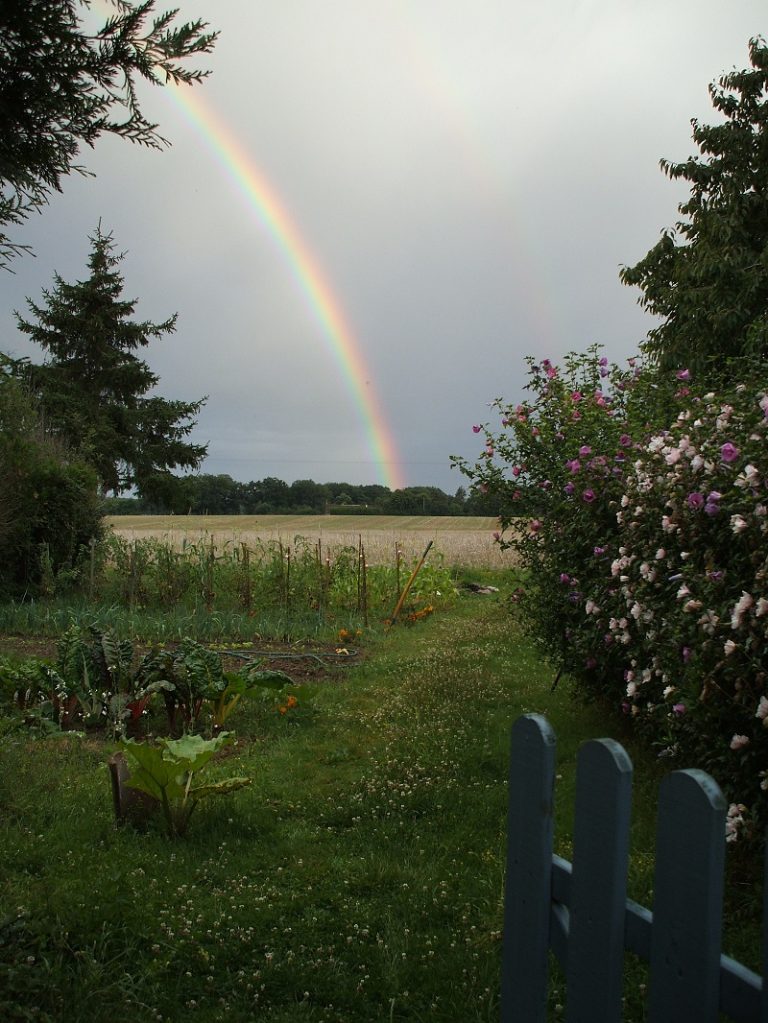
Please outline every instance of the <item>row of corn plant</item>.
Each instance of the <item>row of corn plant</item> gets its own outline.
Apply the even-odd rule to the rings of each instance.
[[[209,640],[263,634],[283,637],[320,636],[341,626],[366,627],[385,621],[398,601],[402,585],[410,570],[397,543],[390,564],[369,565],[362,534],[356,546],[331,547],[298,535],[292,541],[218,542],[211,536],[177,546],[155,538],[129,540],[111,533],[83,552],[79,573],[68,576],[66,589],[59,593],[53,579],[44,599],[0,608],[0,627],[15,631],[59,632],[66,618],[83,613],[107,628],[131,622],[130,634],[163,640],[191,634]],[[451,574],[437,553],[421,569],[409,596],[410,611],[417,614],[450,598],[455,592]]]

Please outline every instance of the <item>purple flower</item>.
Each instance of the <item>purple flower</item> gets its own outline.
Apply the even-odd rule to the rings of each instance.
[[[684,715],[686,712],[686,705],[682,703],[678,703],[673,705],[672,710],[675,715],[680,716]]]
[[[473,425],[472,428],[473,432],[477,434],[477,433],[481,432],[482,428],[480,425]]]
[[[591,503],[595,499],[595,495],[592,489],[586,489],[582,494],[582,500],[587,503]]]
[[[722,494],[716,491],[712,491],[707,495],[706,502],[704,506],[704,510],[707,515],[712,516],[719,514],[720,510],[719,500],[722,498]]]
[[[542,527],[541,521],[537,519],[533,519],[530,523],[529,529],[533,533],[537,533]]]
[[[684,646],[681,651],[682,659],[684,663],[687,663],[690,657],[692,652],[691,648]]]
[[[566,573],[561,573],[559,578],[560,584],[569,584],[571,580],[569,575]]]
[[[632,440],[631,436],[625,433],[620,436],[619,440],[619,444],[623,447],[630,447],[632,444]]]
[[[690,380],[691,375],[689,370],[687,369],[681,369],[676,372],[676,378],[682,381],[686,381]]]
[[[579,450],[579,455],[582,457],[586,457],[590,455],[593,449],[588,445],[582,445]]]
[[[593,554],[596,556],[599,556],[605,553],[605,548],[600,546],[595,546],[593,550]]]
[[[696,510],[700,509],[704,506],[705,502],[703,495],[698,492],[691,492],[687,498],[687,502],[690,508]]]
[[[564,492],[569,496],[573,495],[575,489],[574,484],[569,482],[564,487]]]
[[[608,361],[607,357],[604,356],[599,359],[598,364],[599,366],[604,367],[608,365]]]
[[[566,467],[573,475],[579,472],[581,468],[581,465],[578,459],[574,459],[566,461]]]
[[[717,582],[722,580],[724,574],[722,570],[715,570],[707,573],[707,577],[710,581]]]
[[[740,452],[738,448],[730,442],[725,442],[721,448],[721,458],[723,462],[730,463],[736,460],[739,456]]]

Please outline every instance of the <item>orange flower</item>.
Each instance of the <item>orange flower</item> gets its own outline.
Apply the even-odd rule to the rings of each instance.
[[[278,709],[279,709],[279,713],[282,715],[285,715],[287,711],[287,707],[285,705],[281,705]]]
[[[289,695],[287,701],[287,708],[292,708],[296,706],[298,702],[297,697],[293,695]]]

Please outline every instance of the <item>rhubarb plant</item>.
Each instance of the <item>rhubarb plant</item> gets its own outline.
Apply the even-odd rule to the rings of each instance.
[[[200,783],[197,777],[219,750],[233,742],[233,732],[223,732],[208,741],[195,734],[188,734],[179,739],[161,739],[157,746],[130,740],[123,740],[118,747],[127,755],[130,771],[129,786],[144,792],[156,799],[161,807],[169,837],[175,838],[185,834],[192,814],[201,800],[216,795],[225,795],[250,784],[252,779],[245,777],[229,777],[216,782]]]

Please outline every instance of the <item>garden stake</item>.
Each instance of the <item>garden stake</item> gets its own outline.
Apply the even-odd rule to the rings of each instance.
[[[414,569],[399,599],[391,617],[387,630],[393,626],[401,610],[405,600],[418,574],[422,567],[433,544],[433,540],[430,540],[420,560]]]

